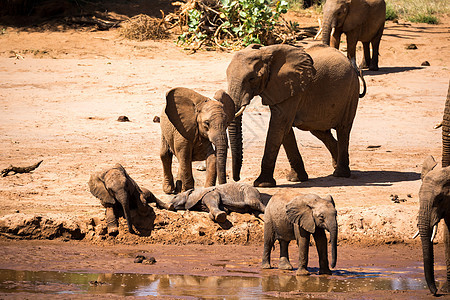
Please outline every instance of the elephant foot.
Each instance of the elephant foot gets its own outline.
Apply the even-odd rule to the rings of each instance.
[[[163,186],[163,192],[167,194],[173,194],[175,192],[175,188],[173,182],[172,184],[166,183],[164,183]]]
[[[320,269],[319,272],[320,275],[332,275],[332,271],[329,269]]]
[[[293,268],[288,259],[289,258],[283,257],[280,258],[280,259],[278,268],[284,270],[293,270]]]
[[[333,174],[334,177],[343,177],[347,178],[351,176],[351,172],[349,168],[347,167],[345,168],[336,168]]]
[[[378,65],[371,65],[369,68],[370,71],[378,71],[379,69]]]
[[[310,275],[310,272],[305,268],[298,268],[298,270],[296,272],[296,276],[306,276]]]
[[[214,221],[218,222],[219,223],[224,223],[226,220],[227,216],[225,212],[223,211],[217,210],[213,212],[211,212],[209,213],[209,217]]]
[[[260,175],[254,182],[253,185],[255,187],[274,187],[276,186],[276,182],[274,178],[272,176],[267,178],[264,177]]]
[[[270,263],[268,262],[263,262],[262,265],[262,269],[271,269],[272,267]]]
[[[307,173],[305,172],[299,173],[292,169],[291,170],[287,176],[287,180],[291,182],[303,182],[308,180],[309,178]]]

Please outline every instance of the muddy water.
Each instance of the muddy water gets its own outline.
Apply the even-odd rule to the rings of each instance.
[[[113,294],[123,296],[144,296],[203,297],[241,298],[239,299],[271,298],[270,294],[274,292],[290,292],[294,291],[311,292],[365,292],[379,290],[418,290],[427,288],[424,281],[415,270],[404,270],[362,269],[355,270],[337,271],[331,276],[321,276],[315,275],[298,277],[290,274],[271,275],[259,277],[223,276],[158,275],[138,274],[108,274],[31,271],[0,270],[0,293],[16,293],[21,292],[47,294]]]

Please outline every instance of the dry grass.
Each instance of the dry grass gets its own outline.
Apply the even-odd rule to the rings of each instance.
[[[164,39],[169,37],[169,33],[166,26],[164,19],[155,18],[144,14],[140,14],[133,17],[123,22],[122,23],[118,33],[125,38],[141,41],[148,40],[150,39],[155,40]]]
[[[386,0],[387,8],[392,10],[396,13],[399,18],[410,21],[415,22],[429,23],[433,24],[433,22],[437,21],[438,15],[443,14],[450,14],[450,1],[446,0]]]

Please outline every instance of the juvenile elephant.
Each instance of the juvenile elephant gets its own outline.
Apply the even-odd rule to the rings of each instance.
[[[422,184],[419,191],[419,200],[420,204],[418,221],[419,233],[421,238],[423,254],[424,270],[425,278],[430,291],[436,296],[437,290],[434,275],[434,261],[433,244],[431,238],[432,228],[438,224],[442,218],[445,222],[444,242],[445,244],[445,253],[447,269],[447,278],[441,291],[450,292],[449,288],[450,276],[450,240],[449,236],[450,220],[450,166],[444,167],[436,167],[437,163],[431,155],[424,162],[422,170]]]
[[[239,181],[242,162],[242,112],[255,95],[261,95],[263,105],[269,105],[271,113],[260,174],[253,186],[267,187],[275,186],[276,182],[273,176],[277,155],[282,144],[285,150],[292,169],[286,178],[290,181],[307,181],[308,177],[295,138],[293,127],[309,131],[323,142],[331,153],[335,170],[333,176],[350,177],[348,148],[350,133],[360,97],[365,94],[365,83],[363,93],[359,95],[359,86],[358,73],[347,58],[336,49],[323,45],[317,45],[303,51],[303,48],[286,45],[276,45],[264,47],[257,45],[252,45],[236,53],[227,69],[228,91],[234,102],[237,111],[235,120],[228,127],[232,157],[233,177],[235,181]],[[337,129],[337,142],[331,133],[331,129]]]
[[[364,59],[361,65],[362,68],[368,68],[375,71],[379,69],[378,64],[379,48],[380,42],[384,29],[386,14],[386,5],[384,0],[327,0],[323,8],[323,43],[339,49],[340,44],[341,34],[345,33],[347,40],[347,57],[356,65],[356,46],[358,41],[363,42],[364,55]],[[372,58],[370,54],[370,44],[372,47]]]
[[[247,184],[241,183],[226,183],[228,184],[219,185],[212,187],[195,189],[184,192],[177,195],[170,201],[170,205],[176,210],[203,210],[209,212],[209,215],[212,220],[221,223],[226,222],[226,211],[231,211],[243,213],[250,212],[258,215],[265,212],[265,206],[261,201],[261,197],[259,191],[255,188]]]
[[[146,229],[153,224],[146,224],[151,222],[154,213],[153,209],[147,205],[147,198],[156,198],[151,192],[146,189],[142,190],[138,185],[128,174],[122,165],[116,163],[114,167],[92,174],[88,183],[91,193],[100,200],[101,204],[106,208],[106,218],[108,234],[114,236],[118,234],[118,218],[124,216],[127,222],[128,228],[130,233],[134,233],[133,224],[139,231],[140,227]],[[137,211],[136,218],[132,218],[132,210]]]
[[[278,240],[280,245],[280,254],[279,269],[292,270],[293,268],[289,261],[288,250],[289,242],[296,239],[299,249],[299,266],[297,271],[297,275],[309,275],[307,270],[310,235],[312,234],[314,238],[319,258],[319,274],[331,274],[329,267],[327,249],[327,238],[324,230],[330,231],[330,239],[332,254],[331,268],[335,268],[337,257],[337,239],[338,227],[336,218],[337,213],[333,199],[329,194],[325,199],[313,194],[300,194],[293,189],[289,189],[277,193],[272,197],[266,207],[264,219],[264,249],[262,261],[262,268],[266,269],[271,268],[270,257],[272,249],[276,240]]]
[[[214,97],[217,101],[208,98],[190,89],[179,87],[166,92],[166,105],[162,113],[160,121],[161,131],[161,145],[160,156],[162,161],[164,176],[163,191],[168,194],[188,190],[194,187],[194,181],[192,173],[192,161],[199,161],[206,160],[206,177],[205,186],[214,186],[217,176],[220,185],[226,182],[227,134],[226,130],[228,125],[234,117],[234,103],[225,91],[218,90]],[[179,164],[178,177],[175,185],[172,173],[172,163],[173,153],[177,157]]]

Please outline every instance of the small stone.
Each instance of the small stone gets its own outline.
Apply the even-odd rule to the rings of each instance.
[[[427,61],[425,61],[421,63],[421,66],[430,66],[430,63]]]
[[[156,263],[156,259],[154,257],[150,257],[148,258],[143,260],[143,264],[154,264]]]
[[[412,198],[412,195],[411,194],[407,194],[408,199],[409,198]]]
[[[117,121],[122,122],[130,122],[129,118],[126,116],[119,116],[117,120]]]
[[[141,255],[137,255],[134,261],[134,263],[141,263],[146,259],[145,256]]]
[[[153,121],[155,123],[160,123],[160,117],[158,116],[154,116]]]
[[[415,50],[419,48],[414,44],[410,44],[405,48],[408,50]]]

